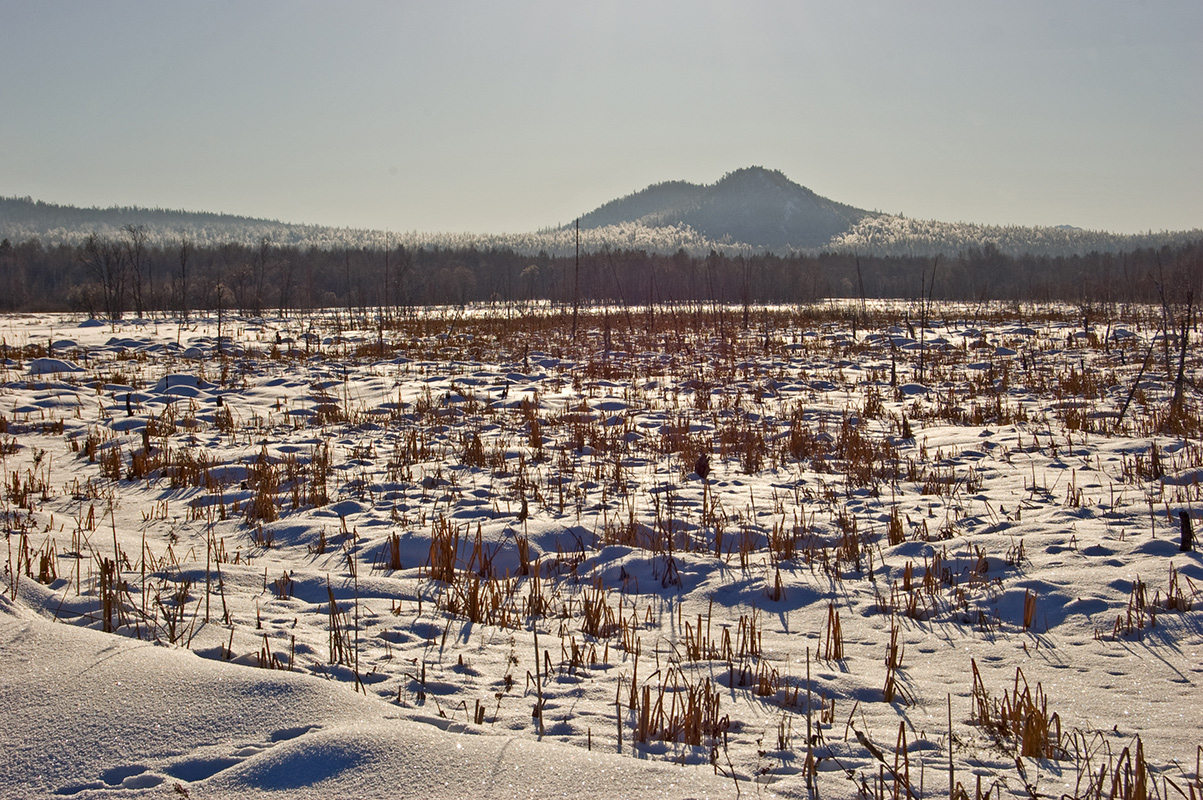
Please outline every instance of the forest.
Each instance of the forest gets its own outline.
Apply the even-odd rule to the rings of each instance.
[[[0,241],[0,278],[7,289],[0,297],[0,311],[73,311],[108,319],[220,309],[255,315],[324,308],[365,311],[442,304],[529,303],[646,305],[650,303],[797,304],[832,298],[916,298],[971,301],[1064,302],[1088,307],[1165,301],[1167,292],[1181,298],[1203,288],[1203,240],[1124,252],[1063,256],[1006,254],[990,243],[948,256],[886,256],[849,253],[729,255],[712,251],[707,257],[607,248],[577,256],[525,255],[506,248],[383,247],[325,248],[275,244],[265,237],[257,244],[199,245],[184,237],[170,244],[150,238],[144,226],[128,225],[112,236],[90,235],[80,244],[45,245],[38,239]]]

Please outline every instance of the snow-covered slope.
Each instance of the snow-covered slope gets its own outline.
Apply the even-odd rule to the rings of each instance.
[[[345,684],[287,672],[254,670],[198,658],[188,651],[51,622],[0,596],[0,703],[7,717],[0,734],[5,763],[0,798],[58,797],[183,796],[208,797],[375,798],[457,798],[587,797],[596,793],[637,798],[719,795],[731,786],[699,771],[513,736],[487,736],[462,723],[403,714],[395,707],[355,692]]]

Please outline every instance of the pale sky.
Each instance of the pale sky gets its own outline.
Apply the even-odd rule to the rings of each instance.
[[[874,1],[458,2],[143,2],[0,0],[0,193],[74,205],[133,205],[234,213],[297,222],[411,231],[521,232],[566,222],[610,200],[667,179],[711,183],[741,166],[762,165],[839,202],[917,218],[1004,224],[1067,224],[1126,233],[1203,227],[1203,2]]]

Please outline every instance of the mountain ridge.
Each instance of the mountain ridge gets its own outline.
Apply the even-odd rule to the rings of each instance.
[[[668,180],[610,201],[581,216],[580,247],[587,252],[613,248],[654,253],[686,252],[702,256],[713,250],[724,254],[849,252],[885,256],[952,256],[976,248],[992,247],[1008,255],[1080,255],[1174,245],[1203,239],[1203,229],[1123,234],[1087,230],[1067,225],[1030,227],[922,220],[861,209],[823,197],[774,170],[747,166],[728,173],[711,185]],[[175,243],[186,237],[197,245],[234,244],[257,245],[265,241],[275,245],[329,249],[380,248],[387,240],[392,246],[493,249],[509,249],[521,254],[572,254],[577,243],[572,224],[516,234],[435,233],[371,230],[296,223],[219,213],[124,206],[82,208],[19,197],[0,197],[0,237],[15,243],[37,239],[45,245],[80,246],[93,233],[102,238],[121,239],[126,225],[144,225],[152,243]]]
[[[683,181],[673,181],[652,185],[643,190],[607,203],[580,217],[582,228],[631,223],[659,227],[670,225],[686,226],[715,241],[737,243],[770,250],[802,250],[822,247],[874,213],[826,198],[792,181],[779,171],[753,166],[729,172],[713,184],[694,184]]]

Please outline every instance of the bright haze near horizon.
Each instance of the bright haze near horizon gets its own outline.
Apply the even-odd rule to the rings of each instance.
[[[835,201],[910,217],[995,224],[1068,225],[1125,233],[1203,228],[1203,2],[744,2],[578,3],[31,2],[0,2],[0,194],[82,206],[131,205],[229,213],[295,222],[401,231],[523,232],[562,223],[616,198],[668,179],[712,184],[728,171],[753,165],[771,168]]]

